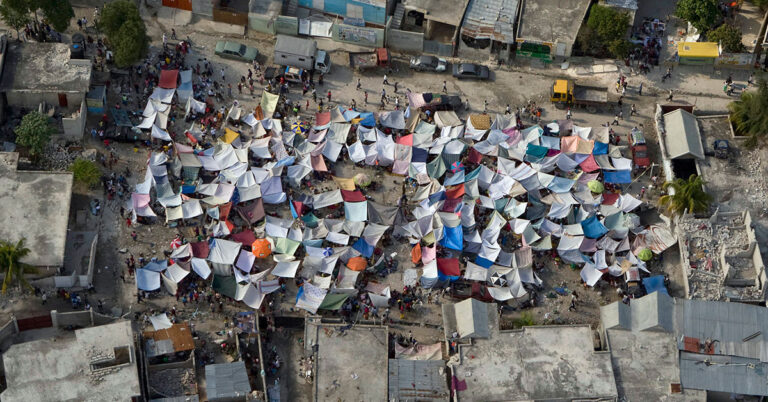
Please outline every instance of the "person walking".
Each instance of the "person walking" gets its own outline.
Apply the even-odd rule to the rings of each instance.
[[[669,101],[672,101],[673,99],[673,90],[671,89],[670,88],[667,99],[665,100]]]
[[[616,114],[612,123],[610,124],[613,125],[619,125],[619,116],[620,115]]]
[[[620,120],[623,120],[623,110],[619,110],[618,116]]]
[[[332,94],[330,90],[327,93],[327,99],[330,104],[332,98]]]
[[[221,74],[221,80],[224,81],[225,81],[225,72],[224,68],[221,68],[220,72]]]
[[[633,116],[637,114],[636,109],[636,108],[635,104],[631,104],[630,116]]]
[[[398,88],[399,82],[396,81],[394,84],[394,93],[397,93],[398,92]]]
[[[442,85],[442,89],[443,93],[447,93],[447,81],[444,80]]]
[[[383,79],[383,85],[389,85],[388,78],[387,74],[385,72]]]
[[[484,100],[484,107],[483,114],[487,114],[487,110],[488,102],[487,100]]]
[[[509,104],[507,104],[505,110],[505,115],[507,115],[511,114],[511,109]]]
[[[754,74],[750,74],[749,78],[748,76],[747,85],[748,87],[753,85],[754,83]]]
[[[368,92],[364,92],[364,100],[365,104],[368,104]]]
[[[137,239],[138,235],[137,235],[136,231],[132,231],[130,235],[133,240],[133,241],[137,241]]]
[[[165,33],[163,33],[162,37],[163,47],[165,48],[167,44],[167,37]]]
[[[357,83],[356,90],[360,90],[362,86],[361,84],[361,80],[362,79],[358,78]]]
[[[172,28],[171,37],[173,40],[177,40],[176,32],[174,28]]]
[[[643,85],[642,81],[639,85],[638,91],[638,95],[641,96],[642,96]]]
[[[317,96],[316,89],[314,88],[313,87],[311,91],[312,95],[314,104],[315,103],[317,103]]]
[[[569,120],[572,118],[572,113],[570,108],[571,107],[567,108],[566,115],[566,119]]]
[[[238,90],[240,95],[242,95],[242,92],[243,86],[242,82],[238,82],[238,86],[237,84]]]

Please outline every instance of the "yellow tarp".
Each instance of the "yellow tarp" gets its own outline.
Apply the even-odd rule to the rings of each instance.
[[[332,176],[333,180],[334,180],[341,190],[354,191],[355,189],[355,183],[353,179],[354,178],[343,178]]]
[[[271,118],[276,108],[279,99],[279,95],[273,94],[266,91],[262,91],[262,97],[260,105],[265,117]]]
[[[231,144],[239,135],[238,133],[228,128],[225,128],[225,133],[223,137],[220,139],[227,144]]]
[[[714,42],[678,42],[678,56],[683,57],[715,58],[719,57],[719,51],[718,44]]]

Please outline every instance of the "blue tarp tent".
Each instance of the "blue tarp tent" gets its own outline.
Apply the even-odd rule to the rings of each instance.
[[[374,246],[369,244],[361,237],[353,244],[352,248],[359,252],[362,255],[367,258],[370,258],[373,254],[374,250]]]
[[[598,220],[596,216],[592,216],[581,223],[584,234],[587,238],[596,239],[600,238],[608,232],[608,229]]]
[[[545,147],[532,144],[528,143],[526,151],[526,155],[531,156],[535,158],[540,159],[546,156],[548,152],[548,148]]]
[[[653,277],[644,278],[642,281],[648,295],[649,294],[658,291],[665,294],[669,295],[667,290],[664,284],[666,278],[662,275],[651,276]]]
[[[445,226],[443,228],[443,237],[440,241],[440,245],[446,248],[461,251],[463,250],[463,232],[462,227],[460,224],[459,226],[452,228]]]
[[[609,144],[596,141],[595,140],[593,151],[593,155],[603,155],[608,154],[608,145]]]
[[[375,118],[372,112],[365,112],[365,113],[361,113],[358,117],[362,119],[359,123],[361,125],[368,127],[374,127],[376,124]]]
[[[631,183],[631,170],[619,170],[613,171],[607,170],[603,170],[604,178],[604,183],[619,184],[627,184]]]

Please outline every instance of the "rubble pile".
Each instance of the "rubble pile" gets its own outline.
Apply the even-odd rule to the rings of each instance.
[[[77,157],[81,155],[82,151],[70,151],[66,148],[58,145],[49,145],[44,152],[40,161],[41,168],[45,170],[62,171],[67,170]]]
[[[191,394],[196,392],[195,379],[195,374],[193,369],[189,368],[177,368],[175,369],[170,369],[155,371],[149,376],[149,385],[152,391],[162,395],[173,396],[179,396]]]

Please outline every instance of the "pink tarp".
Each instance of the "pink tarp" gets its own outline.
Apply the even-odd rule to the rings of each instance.
[[[430,247],[422,247],[422,263],[426,265],[428,263],[436,259],[436,246],[432,246]]]
[[[323,126],[329,124],[331,119],[331,112],[324,112],[320,113],[316,113],[315,124],[317,126]]]
[[[315,156],[311,156],[311,163],[312,167],[315,171],[322,172],[327,172],[328,170],[323,157],[322,155],[319,155]]]
[[[161,88],[169,89],[173,89],[177,88],[178,74],[178,70],[162,70],[161,73],[158,85]]]
[[[585,140],[580,137],[576,136],[567,136],[561,138],[561,145],[560,150],[565,153],[572,153],[591,154],[594,146],[594,141],[589,141]]]

